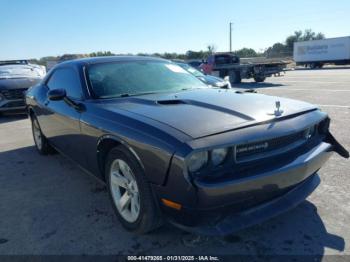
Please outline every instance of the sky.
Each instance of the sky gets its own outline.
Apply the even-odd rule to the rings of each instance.
[[[312,29],[317,32],[323,32],[327,37],[350,36],[350,0],[344,0],[297,0],[289,1],[267,0],[252,0],[248,1],[232,0],[51,0],[0,0],[0,60],[39,58],[45,56],[55,56],[67,53],[88,53],[96,51],[110,51],[114,53],[153,53],[174,52],[183,53],[189,50],[205,50],[208,45],[214,45],[217,51],[229,51],[229,23],[233,22],[232,41],[232,49],[236,50],[245,47],[253,48],[257,51],[261,51],[277,42],[283,42],[285,38],[296,30]]]

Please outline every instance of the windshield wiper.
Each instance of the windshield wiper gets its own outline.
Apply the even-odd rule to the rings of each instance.
[[[198,87],[196,88],[183,88],[179,91],[195,90],[200,89],[206,89],[204,88]]]
[[[236,93],[240,93],[238,94],[245,93],[256,93],[258,92],[254,89],[247,89],[243,90],[238,90],[234,92]]]
[[[135,94],[125,93],[118,96],[119,97],[127,97],[136,96],[147,95],[151,94],[155,94],[158,92],[144,92],[140,93],[133,93]]]

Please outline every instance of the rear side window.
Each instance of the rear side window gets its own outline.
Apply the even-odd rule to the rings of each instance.
[[[77,72],[72,68],[61,68],[54,71],[47,84],[47,85],[50,90],[57,89],[65,89],[68,97],[76,99],[81,99],[82,97],[82,90],[80,80]]]

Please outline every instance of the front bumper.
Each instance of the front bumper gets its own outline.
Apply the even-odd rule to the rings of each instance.
[[[299,156],[289,163],[279,168],[274,169],[270,171],[256,175],[218,183],[208,183],[195,181],[196,201],[194,205],[190,206],[183,206],[181,211],[170,210],[164,207],[162,207],[169,218],[170,222],[182,229],[199,234],[210,235],[226,235],[255,224],[260,223],[289,209],[294,207],[307,198],[307,196],[313,192],[319,183],[319,178],[316,173],[330,157],[335,146],[325,142],[322,142],[307,152]]]
[[[198,199],[197,204],[197,209],[208,210],[215,207],[234,206],[241,206],[244,208],[248,206],[247,203],[257,203],[274,197],[300,183],[320,169],[332,154],[333,146],[328,143],[322,142],[310,150],[296,158],[287,164],[263,173],[223,182],[219,183],[213,183],[203,182],[199,180],[195,181]],[[234,172],[231,177],[234,177]]]
[[[5,112],[12,111],[23,110],[26,108],[24,96],[23,94],[23,98],[21,98],[15,99],[17,98],[12,99],[8,99],[3,95],[2,95],[0,91],[0,112]]]
[[[8,101],[4,101],[4,103],[0,102],[0,112],[18,111],[20,111],[25,110],[26,106],[24,100],[6,100]]]
[[[313,174],[304,181],[283,195],[270,201],[243,211],[229,214],[220,220],[194,226],[186,226],[171,219],[171,223],[182,229],[196,234],[207,235],[224,236],[253,225],[261,223],[271,218],[287,211],[295,207],[306,199],[316,188],[320,183],[320,179],[317,174]]]

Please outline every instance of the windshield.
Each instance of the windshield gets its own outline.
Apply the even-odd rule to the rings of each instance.
[[[195,77],[179,66],[175,64],[167,62],[151,61],[130,61],[124,62],[107,63],[91,65],[88,70],[88,74],[94,94],[99,98],[108,98],[149,93],[168,92],[175,92],[188,89],[209,88]]]
[[[38,71],[34,68],[30,66],[24,65],[1,65],[0,68],[0,78],[29,78],[27,77],[34,78],[40,78],[41,76]]]
[[[180,66],[191,74],[197,77],[205,77],[205,75],[203,73],[189,65],[184,63],[179,63],[178,65]]]

